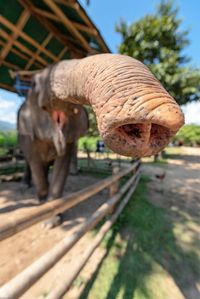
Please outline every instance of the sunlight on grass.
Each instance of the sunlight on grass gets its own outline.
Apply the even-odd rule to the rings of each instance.
[[[178,244],[174,231],[174,227],[177,223],[172,223],[167,211],[165,209],[155,206],[147,200],[147,177],[143,177],[136,191],[128,205],[113,228],[106,237],[103,243],[104,248],[106,248],[106,254],[90,281],[86,285],[79,299],[167,299],[184,299],[183,295],[187,286],[188,276],[192,275],[194,279],[194,285],[198,277],[199,273],[198,268],[198,259],[197,255],[190,252],[184,252]]]

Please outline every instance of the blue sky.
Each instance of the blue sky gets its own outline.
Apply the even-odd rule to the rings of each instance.
[[[154,12],[155,6],[160,2],[156,0],[138,0],[140,1],[132,0],[90,0],[90,6],[85,5],[86,0],[80,0],[80,2],[85,9],[92,20],[98,28],[112,52],[117,53],[117,47],[120,43],[121,39],[119,34],[115,32],[115,25],[122,19],[126,21],[129,24],[139,19],[147,14]],[[189,37],[191,44],[185,49],[185,53],[192,58],[191,64],[196,67],[200,67],[200,33],[199,35],[200,27],[200,0],[178,0],[174,2],[179,6],[180,10],[179,16],[183,19],[182,29],[190,29]],[[0,89],[0,120],[5,120],[13,123],[16,122],[16,112],[22,101],[18,96],[12,93],[4,91]],[[187,123],[200,123],[200,102],[186,105],[183,109],[185,114]]]

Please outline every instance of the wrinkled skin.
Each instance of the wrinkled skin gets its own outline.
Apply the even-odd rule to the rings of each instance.
[[[161,85],[158,81],[142,63],[128,56],[115,54],[100,54],[80,59],[68,60],[62,61],[48,68],[44,69],[42,74],[37,77],[35,88],[37,90],[40,85],[45,86],[38,95],[38,102],[41,108],[50,111],[53,107],[63,109],[67,103],[87,104],[91,105],[96,114],[99,131],[107,146],[117,153],[127,156],[138,157],[154,155],[163,149],[169,142],[171,138],[180,128],[184,123],[184,116],[176,102]]]
[[[37,195],[40,201],[44,200],[48,198],[53,199],[60,197],[62,194],[64,186],[69,170],[70,162],[72,162],[73,172],[76,171],[77,165],[77,140],[87,132],[88,126],[88,116],[85,109],[82,106],[68,103],[61,112],[58,106],[57,108],[46,111],[38,105],[38,95],[43,85],[37,86],[38,89],[34,89],[36,77],[33,82],[33,88],[29,93],[26,100],[22,105],[18,113],[18,134],[20,146],[25,156],[27,163],[25,174],[25,181],[29,186],[31,175],[36,189]],[[49,166],[53,164],[53,170],[50,185],[48,179]]]

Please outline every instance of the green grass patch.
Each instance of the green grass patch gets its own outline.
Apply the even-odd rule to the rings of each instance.
[[[188,284],[188,277],[192,277],[193,284],[197,283],[199,274],[198,263],[199,261],[197,256],[193,251],[185,252],[178,244],[174,231],[174,227],[176,224],[172,222],[166,210],[153,205],[147,198],[147,177],[143,177],[138,186],[134,195],[116,223],[104,239],[103,245],[106,249],[106,253],[93,276],[84,289],[79,299],[167,299],[182,298],[176,288],[175,284],[180,288],[183,294],[187,292]]]
[[[3,148],[9,147],[13,147],[17,145],[17,132],[15,131],[5,131],[7,132],[0,131],[0,147]]]
[[[0,169],[0,175],[8,175],[13,174],[17,172],[21,172],[24,171],[24,166],[18,165],[10,167]]]
[[[99,140],[102,138],[98,136],[97,137],[89,136],[85,136],[81,138],[80,138],[78,142],[78,149],[84,151],[86,146],[90,151],[95,152],[96,150],[96,144],[97,140]]]

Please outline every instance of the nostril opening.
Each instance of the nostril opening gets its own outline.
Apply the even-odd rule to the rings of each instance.
[[[171,136],[170,130],[167,128],[163,126],[156,124],[152,124],[151,127],[151,133],[150,142],[151,146],[156,147],[162,147],[162,146],[167,144],[168,143]]]
[[[118,128],[118,130],[119,130],[127,135],[132,138],[141,138],[142,136],[142,131],[143,125],[141,124],[128,124],[124,125]]]
[[[141,132],[139,127],[138,126],[138,125],[129,124],[127,125],[122,126],[122,128],[126,133],[127,134],[134,137],[140,138],[141,136]]]

